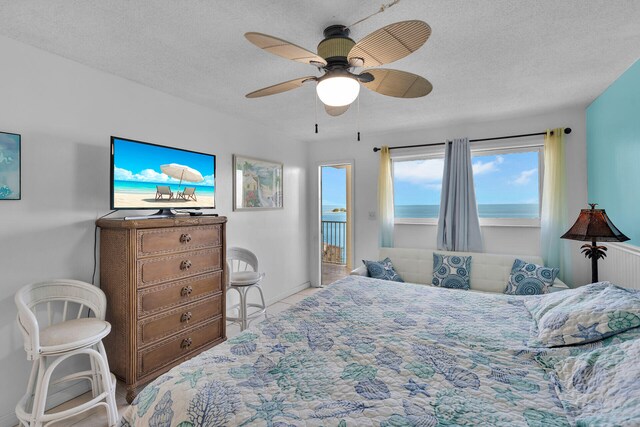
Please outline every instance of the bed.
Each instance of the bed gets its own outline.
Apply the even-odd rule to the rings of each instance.
[[[524,304],[525,297],[452,290],[412,284],[402,284],[357,276],[349,276],[308,297],[290,309],[270,318],[222,344],[174,368],[148,385],[125,412],[120,426],[244,426],[248,425],[285,426],[425,426],[448,425],[527,426],[567,426],[575,423],[556,391],[557,382],[539,358],[542,353],[556,357],[575,355],[592,348],[637,339],[639,327],[594,344],[535,351],[526,345],[533,320]]]

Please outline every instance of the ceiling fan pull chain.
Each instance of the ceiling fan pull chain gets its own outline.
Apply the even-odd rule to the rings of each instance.
[[[379,10],[372,14],[350,25],[345,27],[345,29],[349,29],[354,26],[360,23],[365,21],[370,18],[380,13],[384,12],[387,8],[391,7],[400,2],[400,0],[395,0],[387,4],[382,4]]]
[[[317,94],[314,94],[315,102],[315,133],[318,134],[318,128],[317,111],[317,102],[318,98]]]
[[[358,95],[357,102],[357,117],[356,121],[357,125],[357,141],[358,141],[362,140],[360,138],[359,123],[360,107],[359,97]]]

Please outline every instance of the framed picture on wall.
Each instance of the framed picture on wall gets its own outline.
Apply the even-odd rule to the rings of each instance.
[[[0,200],[21,200],[21,135],[10,133],[0,131]]]
[[[283,164],[281,163],[263,160],[237,155],[233,155],[233,211],[244,210],[277,209],[283,208]]]

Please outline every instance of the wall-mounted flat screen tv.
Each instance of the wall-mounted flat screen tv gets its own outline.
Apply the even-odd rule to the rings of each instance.
[[[111,136],[111,209],[158,209],[162,212],[169,214],[171,209],[198,209],[215,208],[215,177],[216,157],[213,155],[126,139]]]

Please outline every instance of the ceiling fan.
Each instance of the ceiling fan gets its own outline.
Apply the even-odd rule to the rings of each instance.
[[[342,115],[358,97],[361,84],[371,90],[384,95],[402,98],[415,98],[425,96],[431,92],[433,88],[430,82],[421,76],[404,71],[382,68],[370,68],[390,63],[413,53],[423,45],[431,34],[431,28],[425,22],[417,20],[409,20],[391,24],[377,30],[356,43],[349,37],[350,29],[343,25],[332,25],[324,29],[324,39],[317,45],[317,54],[282,39],[256,32],[249,32],[244,35],[249,41],[264,50],[287,59],[315,66],[324,73],[319,77],[311,76],[302,77],[260,89],[246,95],[247,98],[256,98],[284,92],[297,88],[308,82],[317,82],[316,91],[328,114],[334,116]],[[356,73],[355,68],[366,68],[366,72]]]

